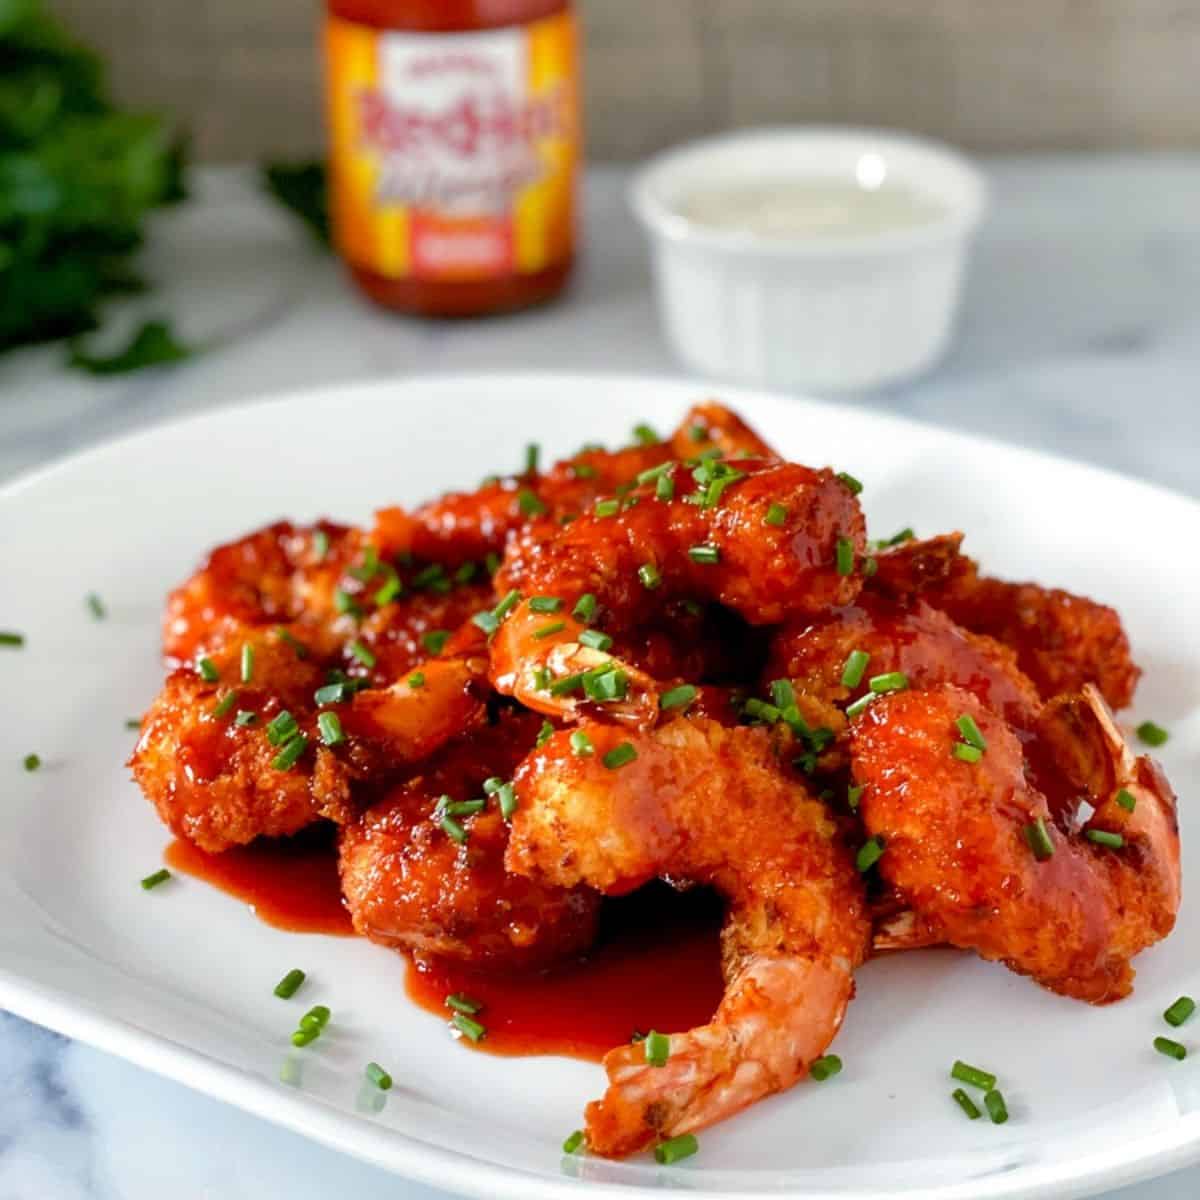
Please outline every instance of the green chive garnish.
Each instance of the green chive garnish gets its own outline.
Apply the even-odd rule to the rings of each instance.
[[[327,746],[334,746],[344,742],[345,737],[339,717],[335,712],[325,711],[319,714],[317,722],[320,736],[323,743]]]
[[[41,765],[41,760],[39,755],[35,753],[30,753],[25,756],[23,760],[23,767],[26,772],[33,772],[39,769]]]
[[[384,607],[398,598],[403,593],[403,585],[398,575],[393,570],[386,582],[377,589],[372,599],[377,607]]]
[[[287,742],[273,759],[271,764],[274,769],[282,771],[289,770],[300,758],[306,750],[308,743],[308,738],[301,734],[296,734]]]
[[[520,591],[516,589],[511,589],[494,608],[493,612],[498,620],[503,621],[520,602],[522,597]]]
[[[852,785],[847,787],[847,802],[848,806],[852,811],[857,810],[864,788],[862,785],[856,786]]]
[[[472,1041],[477,1043],[486,1036],[486,1027],[469,1016],[457,1011],[451,1019],[451,1026]]]
[[[501,560],[499,555],[495,551],[490,551],[485,555],[484,562],[485,571],[490,575],[494,575],[499,569]]]
[[[532,638],[540,640],[554,635],[564,631],[566,627],[565,622],[560,620],[555,622],[549,623],[532,632]]]
[[[970,1120],[976,1120],[982,1115],[981,1111],[968,1094],[961,1088],[957,1088],[951,1094],[953,1099]]]
[[[662,579],[661,573],[654,563],[646,563],[638,568],[638,577],[643,586],[648,590],[652,590],[660,586]]]
[[[465,844],[468,839],[467,831],[460,823],[447,813],[443,812],[439,822],[441,829],[453,840],[460,845]]]
[[[1166,743],[1169,739],[1169,732],[1152,721],[1145,721],[1138,726],[1136,732],[1139,739],[1150,746],[1157,747]]]
[[[564,1154],[570,1155],[576,1153],[583,1145],[585,1136],[583,1130],[575,1130],[565,1139],[562,1145],[562,1150]]]
[[[377,659],[374,653],[365,645],[361,641],[357,640],[350,644],[349,649],[350,653],[356,660],[369,669],[373,669],[376,665]]]
[[[609,769],[617,769],[635,760],[638,756],[635,748],[630,742],[623,742],[604,754],[601,760],[604,766]]]
[[[253,676],[255,649],[252,643],[244,643],[241,650],[240,669],[241,682],[250,683]]]
[[[666,710],[677,708],[686,708],[695,700],[698,694],[698,688],[690,684],[683,684],[669,690],[660,696],[660,708]]]
[[[1124,846],[1124,839],[1121,834],[1103,830],[1093,829],[1088,829],[1083,836],[1095,844],[1118,850]]]
[[[390,1074],[378,1064],[372,1061],[368,1063],[365,1069],[365,1076],[367,1080],[381,1090],[386,1091],[391,1089],[393,1085],[393,1080]]]
[[[597,518],[605,518],[613,516],[617,514],[620,508],[620,501],[616,499],[607,499],[596,503],[594,507],[594,513]]]
[[[591,756],[594,752],[594,746],[589,736],[585,731],[577,729],[570,736],[569,740],[572,751],[578,756]]]
[[[957,719],[955,723],[963,739],[967,744],[976,748],[981,752],[987,750],[987,743],[973,717],[965,713]]]
[[[298,727],[294,718],[287,709],[279,712],[268,724],[266,728],[268,739],[272,745],[280,745],[288,740],[298,732]]]
[[[278,982],[273,991],[274,996],[284,999],[291,999],[303,983],[307,974],[301,969],[292,969]]]
[[[1173,1027],[1178,1027],[1182,1025],[1191,1017],[1195,1010],[1196,1002],[1190,997],[1185,995],[1178,998],[1163,1014],[1164,1020]]]
[[[445,578],[445,568],[440,564],[434,563],[423,568],[411,579],[412,586],[419,589],[432,586]]]
[[[542,614],[550,614],[558,612],[562,606],[562,600],[557,596],[532,596],[529,601],[529,606],[532,611]]]
[[[883,540],[882,545],[891,547],[913,539],[915,536],[914,530],[910,527],[906,527],[891,537],[891,538]]]
[[[167,880],[171,877],[170,871],[165,868],[160,869],[145,877],[139,882],[143,890],[151,890]]]
[[[863,484],[855,477],[849,473],[843,471],[837,473],[836,478],[855,496],[859,495],[863,489]]]
[[[296,638],[287,630],[281,627],[277,627],[275,631],[280,640],[290,647],[298,658],[302,659],[306,658],[309,651],[307,646],[302,642]]]
[[[1119,789],[1115,798],[1116,802],[1120,807],[1129,812],[1135,811],[1136,805],[1136,797],[1126,789]]]
[[[996,1075],[968,1064],[960,1060],[956,1060],[953,1065],[950,1074],[952,1078],[968,1084],[986,1092],[994,1089],[996,1084]]]
[[[689,435],[694,442],[701,443],[708,439],[708,432],[706,426],[698,423],[689,427]]]
[[[336,588],[333,594],[335,608],[338,613],[351,616],[357,618],[363,616],[363,611],[352,596],[342,588]]]
[[[1024,835],[1037,861],[1045,861],[1052,857],[1055,849],[1047,827],[1043,818],[1039,817],[1033,822],[1024,827]]]
[[[853,719],[862,713],[875,700],[875,693],[868,691],[861,697],[845,708],[845,715],[847,719]]]
[[[328,533],[325,530],[317,528],[312,535],[312,546],[318,561],[324,560],[328,553],[330,545],[330,541]]]
[[[1178,1061],[1184,1060],[1187,1056],[1186,1047],[1174,1040],[1163,1037],[1155,1037],[1154,1042],[1155,1049],[1161,1053]]]
[[[449,630],[434,630],[425,632],[421,637],[422,646],[431,654],[436,655],[440,654],[444,648],[451,635]]]
[[[672,1165],[697,1153],[698,1149],[698,1141],[694,1134],[687,1133],[659,1143],[654,1148],[655,1161],[660,1165]]]
[[[571,613],[577,619],[586,623],[591,621],[597,606],[597,597],[591,593],[585,593],[577,602]]]
[[[634,427],[633,433],[636,440],[643,445],[653,445],[659,443],[661,439],[655,430],[647,424],[640,423]]]
[[[909,682],[905,673],[897,671],[872,676],[869,681],[869,687],[872,692],[878,694],[885,694],[908,689]]]
[[[255,712],[248,710],[239,710],[235,716],[235,725],[239,727],[247,727],[255,723],[257,716]]]
[[[855,649],[847,658],[841,678],[842,685],[848,688],[857,688],[861,682],[870,659],[870,654],[860,649]]]
[[[969,745],[965,743],[956,743],[953,749],[953,753],[956,758],[962,761],[973,764],[980,762],[984,752],[974,745]]]
[[[836,570],[839,575],[848,576],[853,572],[855,554],[853,541],[845,537],[838,537],[835,554]]]
[[[453,576],[455,584],[465,584],[471,581],[479,570],[478,564],[471,561],[463,562],[455,571]]]
[[[19,648],[24,646],[25,642],[25,636],[20,633],[12,631],[0,631],[0,646]]]
[[[225,717],[234,706],[238,698],[237,691],[231,690],[213,706],[213,715],[218,718]]]
[[[670,1056],[670,1038],[652,1029],[646,1036],[643,1043],[645,1059],[648,1064],[655,1067],[665,1066]]]
[[[320,1028],[300,1028],[291,1034],[291,1043],[297,1047],[303,1047],[308,1045],[317,1039],[320,1034]]]
[[[524,516],[530,516],[541,515],[547,513],[547,507],[534,492],[528,489],[520,489],[517,498],[519,511]]]
[[[544,720],[535,741],[535,746],[538,748],[542,747],[553,735],[555,731],[554,727],[549,720]]]
[[[664,474],[658,477],[655,486],[655,495],[658,500],[664,502],[669,502],[673,500],[675,495],[675,484],[673,479],[670,475]]]
[[[860,848],[856,856],[856,867],[860,873],[864,873],[871,869],[879,860],[882,856],[886,845],[885,839],[879,835],[875,835],[866,841]]]
[[[536,443],[529,443],[526,448],[525,474],[536,474],[538,470],[540,454],[540,445]]]
[[[88,594],[86,598],[87,605],[93,617],[97,620],[104,620],[107,614],[106,609],[99,595],[93,592]]]
[[[550,686],[549,691],[552,696],[558,697],[569,694],[583,689],[585,676],[582,672],[557,679]]]
[[[317,705],[325,705],[345,702],[352,698],[355,689],[349,684],[342,681],[324,685],[314,692],[314,700]]]
[[[591,629],[587,629],[581,632],[578,639],[581,644],[600,651],[608,651],[613,644],[613,639],[603,632]]]
[[[474,625],[490,637],[497,631],[501,623],[493,611],[486,610],[474,614],[470,619]]]
[[[810,1076],[818,1082],[822,1082],[841,1072],[843,1064],[839,1056],[831,1054],[815,1059],[809,1069]]]
[[[999,1125],[1008,1121],[1008,1111],[1002,1094],[994,1089],[987,1092],[984,1097],[984,1104],[992,1123]]]
[[[322,1030],[328,1023],[331,1016],[331,1010],[326,1005],[316,1005],[311,1008],[300,1018],[299,1025],[301,1029],[311,1029]]]
[[[142,720],[139,716],[139,718],[128,718],[125,722],[125,728],[129,730],[138,730],[141,728]]]
[[[444,1002],[447,1007],[457,1012],[472,1016],[477,1014],[483,1009],[483,1004],[461,993],[447,995]]]
[[[202,678],[207,682],[214,683],[219,681],[220,675],[216,666],[210,658],[206,657],[201,657],[197,665]]]
[[[775,527],[782,527],[785,523],[787,519],[788,511],[785,506],[776,502],[772,502],[769,506],[763,520],[765,524]]]

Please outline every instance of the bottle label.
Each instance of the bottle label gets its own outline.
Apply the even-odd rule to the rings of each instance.
[[[571,252],[574,230],[574,183],[580,148],[575,27],[571,13],[566,12],[522,26],[475,32],[436,34],[384,31],[331,17],[325,31],[329,86],[333,225],[340,252],[352,263],[386,277],[440,280],[477,280],[538,271],[563,261]]]

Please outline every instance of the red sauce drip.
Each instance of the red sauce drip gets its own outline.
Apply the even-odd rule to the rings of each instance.
[[[289,931],[344,936],[355,934],[350,919],[342,901],[334,846],[327,835],[319,838],[305,837],[276,842],[265,840],[218,854],[208,854],[183,839],[173,840],[163,855],[169,867],[198,878],[247,903],[258,918],[272,926]]]
[[[405,976],[408,997],[429,1011],[448,1018],[445,997],[458,992],[484,1004],[477,1019],[488,1028],[485,1039],[467,1046],[500,1055],[564,1055],[598,1062],[609,1049],[629,1041],[635,1031],[679,1032],[710,1021],[723,993],[719,946],[720,906],[707,892],[679,896],[665,888],[650,887],[625,900],[606,902],[599,942],[587,957],[542,973],[520,976],[485,975],[443,960],[415,962]]]

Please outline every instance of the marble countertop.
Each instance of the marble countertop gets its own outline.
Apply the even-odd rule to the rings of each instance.
[[[98,381],[63,369],[61,348],[39,348],[0,358],[0,482],[78,448],[165,419],[272,390],[403,373],[540,367],[678,373],[657,327],[643,247],[623,204],[624,171],[598,167],[587,180],[585,259],[566,300],[544,310],[486,321],[446,324],[402,321],[368,307],[348,293],[337,266],[256,191],[251,174],[235,169],[199,171],[193,201],[157,219],[145,269],[161,286],[117,317],[113,335],[145,315],[169,313],[187,338],[210,345],[208,352],[180,368]],[[972,266],[958,338],[944,364],[920,381],[852,401],[1084,459],[1200,496],[1200,155],[1009,158],[988,163],[995,205]],[[0,1200],[258,1199],[278,1195],[303,1200],[337,1192],[437,1200],[437,1196],[116,1060],[0,1012]],[[1184,1200],[1200,1193],[1200,1167],[1111,1194],[1112,1200]]]

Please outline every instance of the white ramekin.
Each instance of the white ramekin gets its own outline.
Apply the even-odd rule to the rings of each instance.
[[[950,337],[969,245],[986,209],[986,187],[980,174],[964,157],[939,144],[887,131],[809,127],[760,129],[698,141],[657,156],[638,171],[631,185],[631,205],[649,234],[660,308],[669,339],[684,362],[699,372],[740,382],[827,391],[869,388],[921,372],[942,355]],[[907,228],[835,238],[777,237],[702,226],[683,217],[677,207],[687,196],[709,185],[787,177],[880,178],[881,172],[939,204],[944,214],[931,222]]]

